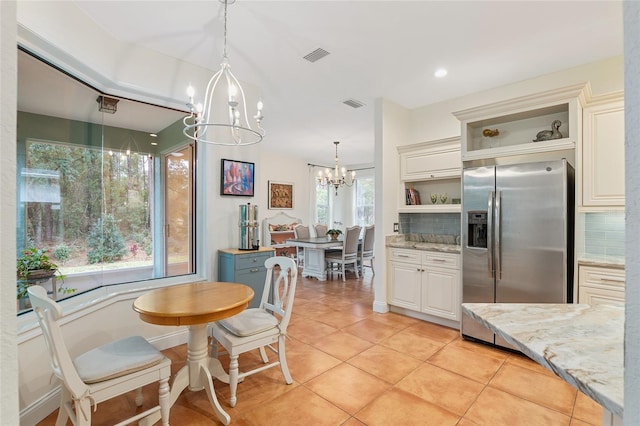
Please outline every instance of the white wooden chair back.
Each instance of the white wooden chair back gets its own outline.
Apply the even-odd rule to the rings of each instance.
[[[325,237],[327,233],[328,228],[327,225],[321,224],[317,224],[315,225],[314,226],[315,232],[317,237]]]
[[[294,234],[297,239],[306,239],[310,238],[310,230],[308,226],[301,225],[297,225],[294,229]]]
[[[50,360],[51,366],[55,376],[62,380],[75,399],[79,399],[88,391],[88,387],[81,379],[74,365],[65,343],[59,324],[59,320],[63,315],[60,305],[48,297],[46,289],[40,286],[29,286],[28,291],[30,300],[43,333]]]
[[[361,227],[357,225],[346,229],[346,233],[343,246],[343,260],[349,260],[356,259],[358,254],[358,246]]]
[[[290,320],[291,316],[297,281],[297,275],[298,271],[295,261],[290,258],[282,256],[270,257],[265,261],[265,265],[267,272],[264,289],[260,306],[263,309],[280,317],[280,334],[286,334],[286,329]],[[279,265],[280,270],[274,278],[274,266]],[[269,294],[272,294],[272,302],[269,302]]]
[[[371,226],[366,226],[364,230],[364,234],[362,246],[362,253],[364,257],[369,257],[373,255],[374,245],[375,229],[374,225],[369,225]]]

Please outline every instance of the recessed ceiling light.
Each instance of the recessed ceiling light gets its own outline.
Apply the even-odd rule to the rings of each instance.
[[[157,146],[159,144],[156,142],[151,142],[152,147],[153,146]]]
[[[158,137],[158,135],[154,133],[150,133],[149,136],[151,137],[155,137],[153,138]]]
[[[448,72],[446,69],[442,68],[439,68],[441,69],[436,70],[434,74],[436,78],[441,78],[446,76]]]

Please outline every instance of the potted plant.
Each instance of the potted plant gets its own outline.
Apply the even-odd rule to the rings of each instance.
[[[17,259],[17,299],[21,299],[27,295],[27,287],[36,283],[45,281],[53,277],[58,271],[58,265],[53,262],[49,259],[48,250],[31,247],[22,251],[22,256]],[[58,291],[68,292],[73,290],[61,288]],[[64,279],[63,275],[58,275],[59,278]]]
[[[330,236],[332,240],[336,240],[338,237],[338,236],[342,234],[342,231],[339,229],[329,229],[326,234]]]

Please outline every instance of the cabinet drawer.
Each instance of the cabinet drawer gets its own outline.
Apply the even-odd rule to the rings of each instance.
[[[390,260],[412,263],[421,264],[421,252],[416,250],[407,249],[403,249],[391,248],[389,254]]]
[[[623,270],[606,268],[582,266],[580,268],[580,275],[579,279],[580,285],[585,284],[592,286],[605,287],[610,287],[613,289],[619,289],[624,290],[625,284],[625,271]]]
[[[239,270],[251,268],[260,268],[264,269],[264,263],[270,256],[271,258],[271,253],[264,253],[262,254],[254,254],[240,255],[236,256],[235,270]]]
[[[432,252],[427,252],[422,254],[422,262],[423,266],[440,267],[455,269],[459,269],[459,254],[452,253]]]

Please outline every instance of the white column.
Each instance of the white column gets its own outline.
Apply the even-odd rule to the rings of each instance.
[[[626,232],[626,264],[625,359],[624,396],[624,413],[623,420],[625,426],[640,425],[640,352],[640,246],[638,242],[640,238],[640,187],[637,183],[640,179],[640,3],[633,1],[624,1],[623,5],[624,37],[625,121],[625,144]]]

